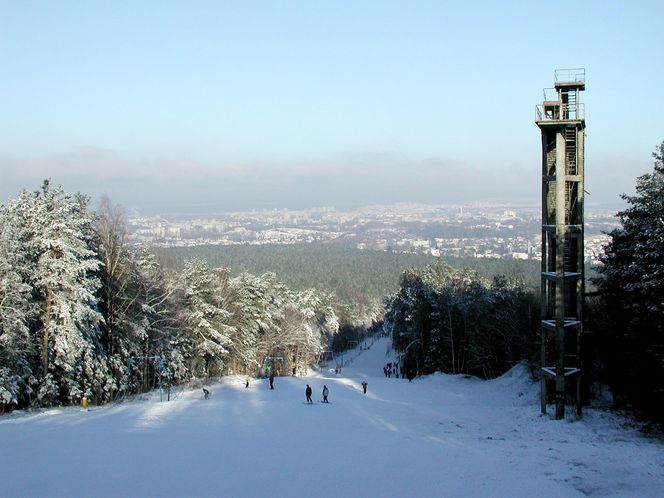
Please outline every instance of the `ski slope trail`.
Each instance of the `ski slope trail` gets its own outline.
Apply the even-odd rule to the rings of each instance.
[[[75,408],[59,408],[30,413],[14,413],[0,417],[0,493],[3,497],[34,496],[149,497],[448,497],[478,496],[489,497],[660,496],[664,485],[664,446],[657,440],[644,438],[616,415],[588,408],[580,421],[556,421],[539,416],[538,387],[530,381],[526,368],[518,366],[499,379],[489,381],[439,374],[411,381],[383,377],[382,366],[392,359],[387,338],[373,343],[369,350],[346,353],[340,375],[327,368],[304,377],[276,377],[273,391],[265,380],[253,380],[246,389],[242,377],[227,377],[209,386],[212,398],[204,400],[200,389],[184,391],[170,402],[161,402],[158,394],[85,412]],[[313,405],[304,404],[307,383],[313,388]],[[330,404],[320,403],[323,384],[329,388]],[[368,393],[363,394],[360,382],[368,381]]]

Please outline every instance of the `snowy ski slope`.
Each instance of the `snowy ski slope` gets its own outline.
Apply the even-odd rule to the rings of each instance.
[[[664,444],[641,436],[618,416],[588,408],[581,421],[556,421],[539,416],[538,387],[530,381],[524,367],[517,367],[499,379],[486,381],[458,376],[436,375],[412,381],[383,377],[382,365],[391,359],[387,339],[380,339],[367,351],[347,353],[344,360],[353,360],[337,375],[329,367],[305,377],[277,377],[272,392],[265,380],[253,380],[246,390],[243,377],[227,377],[209,387],[212,399],[204,400],[200,389],[182,392],[173,402],[160,402],[158,392],[146,398],[97,408],[85,413],[76,408],[59,408],[30,413],[14,413],[0,417],[0,496],[175,497],[451,497],[480,496],[485,497],[664,496]],[[330,390],[330,404],[304,405],[306,384],[311,384],[318,402],[324,383]],[[362,394],[361,380],[368,380],[368,394]]]

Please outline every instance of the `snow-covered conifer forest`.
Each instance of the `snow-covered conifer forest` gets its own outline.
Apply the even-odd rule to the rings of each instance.
[[[362,295],[356,291],[358,306],[350,307],[333,293],[310,289],[294,291],[279,281],[272,272],[258,276],[245,273],[232,277],[229,268],[212,268],[201,258],[192,258],[176,268],[164,269],[149,248],[128,246],[122,211],[105,198],[95,213],[85,195],[71,194],[47,181],[35,192],[24,191],[0,211],[0,261],[0,398],[3,412],[14,409],[79,404],[83,397],[98,405],[160,386],[232,374],[258,375],[272,369],[278,374],[313,365],[323,350],[341,351],[366,335],[365,325],[381,328],[384,311],[366,303]],[[475,374],[488,379],[502,373],[529,354],[533,346],[529,330],[537,327],[533,298],[515,281],[496,277],[493,282],[469,270],[456,270],[441,263],[403,273],[400,293],[385,301],[388,311],[384,325],[396,336],[395,346],[403,352],[409,376],[441,371]],[[424,320],[429,325],[424,337],[419,324]],[[519,321],[505,321],[503,316],[519,316]],[[418,348],[408,348],[412,341],[418,342]]]
[[[97,213],[92,213],[86,196],[70,194],[46,181],[37,192],[23,192],[0,211],[0,400],[2,411],[17,408],[78,404],[83,397],[98,405],[162,385],[175,385],[192,379],[236,373],[258,374],[266,357],[279,357],[278,368],[302,368],[313,363],[325,344],[339,328],[331,296],[313,289],[300,292],[290,290],[269,273],[259,276],[244,274],[230,279],[228,269],[210,267],[200,259],[189,260],[179,272],[166,273],[148,248],[127,246],[121,212],[106,199]]]

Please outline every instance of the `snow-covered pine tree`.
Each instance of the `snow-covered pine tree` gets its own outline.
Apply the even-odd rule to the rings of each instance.
[[[141,390],[145,391],[154,387],[157,376],[167,374],[169,379],[176,382],[184,381],[191,377],[185,362],[185,353],[187,343],[182,339],[180,331],[183,327],[180,316],[182,304],[176,300],[176,286],[174,281],[166,277],[154,254],[146,246],[139,246],[132,254],[135,284],[138,288],[133,302],[131,322],[136,336],[141,344],[141,351],[137,358],[139,364],[136,368],[141,377]]]
[[[273,339],[273,349],[274,353],[285,358],[291,358],[291,362],[295,364],[307,364],[312,362],[317,352],[321,351],[321,335],[317,327],[314,326],[314,316],[308,317],[308,310],[299,307],[295,301],[289,301],[283,308],[279,325],[279,332]]]
[[[629,206],[618,214],[622,226],[609,233],[611,240],[606,246],[600,269],[601,278],[596,281],[605,306],[606,321],[602,323],[604,333],[602,337],[607,371],[615,400],[619,403],[629,404],[664,422],[661,407],[664,402],[664,141],[652,153],[655,160],[653,172],[639,177],[636,184],[636,196],[622,195]]]
[[[227,281],[227,276],[223,272],[212,270],[200,257],[186,262],[181,280],[183,300],[185,304],[183,322],[186,323],[188,333],[187,342],[189,347],[186,356],[190,371],[197,376],[219,375],[223,373],[226,360],[235,330],[231,323],[232,315],[223,301],[222,285]]]
[[[249,367],[252,363],[259,367],[266,356],[273,356],[281,354],[279,339],[281,331],[280,324],[284,309],[284,304],[286,300],[287,288],[277,280],[275,273],[267,273],[260,276],[256,276],[244,273],[230,282],[234,291],[235,299],[237,333],[241,336],[239,341],[235,340],[234,356],[239,356],[244,363]],[[253,344],[253,350],[249,347]]]
[[[95,274],[99,268],[99,261],[91,247],[93,237],[91,216],[87,213],[88,199],[79,194],[71,196],[60,187],[52,187],[47,179],[38,191],[31,193],[25,191],[7,207],[11,217],[16,217],[22,233],[19,238],[24,241],[29,271],[28,282],[34,289],[38,309],[38,327],[40,363],[39,373],[40,383],[38,398],[40,403],[47,404],[63,402],[76,403],[84,394],[100,401],[109,400],[113,387],[105,353],[99,341],[100,324],[103,318],[99,312],[97,293],[101,284]]]
[[[233,322],[235,326],[235,331],[232,337],[232,343],[229,360],[235,372],[253,373],[261,366],[257,357],[257,343],[259,334],[262,327],[267,326],[263,319],[263,292],[258,278],[248,273],[243,273],[229,282],[231,296],[229,304],[233,314]]]
[[[28,271],[16,221],[5,207],[0,207],[0,411],[4,411],[5,407],[21,407],[29,404],[35,377],[33,369],[35,365],[36,349],[29,323],[34,317],[35,309],[31,297],[32,287],[24,282],[24,277]]]
[[[293,350],[295,363],[309,363],[313,361],[318,353],[323,349],[324,345],[330,343],[333,337],[339,331],[339,323],[335,312],[331,304],[331,296],[322,293],[313,288],[294,294],[291,307],[298,312],[290,314],[294,316],[300,315],[301,325],[295,325],[295,333],[291,335],[290,341],[295,346]]]

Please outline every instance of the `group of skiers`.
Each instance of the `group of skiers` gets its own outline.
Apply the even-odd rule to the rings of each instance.
[[[312,397],[313,391],[310,385],[306,384],[305,394],[306,398],[306,403],[313,403]],[[323,385],[322,395],[323,399],[322,398],[322,403],[329,403],[328,397],[329,395],[329,390],[327,386]],[[366,394],[367,390],[368,383],[364,380],[361,384],[363,389],[363,393]],[[274,389],[273,381],[273,377],[270,375],[270,389]],[[248,380],[247,382],[247,388],[248,386]]]
[[[383,368],[383,370],[385,377],[389,378],[393,375],[397,378],[399,378],[399,372],[398,363],[396,363],[388,362]]]
[[[313,403],[313,401],[311,397],[313,392],[311,387],[308,383],[305,390],[306,400],[307,403]],[[328,399],[329,391],[329,390],[325,384],[323,387],[322,394],[323,398],[322,402],[325,403],[329,403]]]
[[[306,402],[309,403],[313,403],[312,396],[313,392],[311,387],[308,383],[305,390]],[[322,403],[329,403],[328,399],[329,391],[328,387],[324,384],[322,392]],[[271,390],[274,390],[274,376],[270,374],[269,379],[269,385]],[[367,390],[368,383],[364,380],[361,384],[363,389],[363,393],[366,394]],[[210,393],[207,389],[203,388],[204,399],[209,399]],[[249,380],[248,377],[245,381],[245,388],[249,388]]]
[[[311,396],[312,394],[312,389],[308,383],[306,386],[305,392],[307,403],[313,403]],[[322,403],[329,403],[328,398],[329,390],[325,384],[323,387],[322,394],[323,398]],[[363,393],[366,394],[367,392],[368,383],[364,380],[361,384],[363,389]]]

